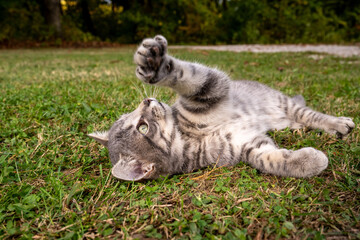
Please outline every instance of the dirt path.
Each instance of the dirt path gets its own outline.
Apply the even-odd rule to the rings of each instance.
[[[181,49],[185,48],[207,50],[225,51],[242,52],[269,53],[280,52],[308,52],[325,53],[334,55],[342,57],[347,57],[360,56],[360,46],[350,45],[289,45],[261,45],[255,44],[253,45],[229,45],[207,46],[175,46],[169,47],[175,49]]]

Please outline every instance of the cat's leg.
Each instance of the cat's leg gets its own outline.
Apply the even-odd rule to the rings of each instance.
[[[304,106],[306,106],[306,103],[304,97],[301,95],[295,95],[295,96],[291,98],[291,99],[299,105]]]
[[[328,164],[328,160],[325,154],[313,148],[303,148],[295,151],[284,149],[278,149],[269,137],[261,135],[256,137],[244,145],[241,152],[241,159],[262,172],[280,176],[297,177],[311,177],[317,175],[326,168]]]
[[[335,134],[337,137],[342,138],[349,134],[355,126],[355,125],[351,118],[345,117],[336,117],[317,112],[307,107],[302,107],[298,106],[291,110],[292,116],[295,122],[299,123],[307,127],[314,129],[321,129],[331,134]]]
[[[283,110],[292,123],[290,126],[291,128],[308,127],[312,129],[321,129],[331,134],[336,134],[340,138],[341,138],[349,134],[355,126],[355,125],[351,118],[345,117],[337,117],[328,115],[315,111],[310,108],[305,106],[305,102],[301,96],[295,96],[293,99],[283,95],[279,97],[280,106]]]
[[[134,56],[134,61],[138,66],[136,70],[136,76],[145,83],[169,87],[175,90],[180,96],[180,104],[187,110],[195,113],[204,112],[228,97],[230,85],[230,80],[226,74],[217,70],[200,64],[182,61],[167,55],[167,42],[165,38],[161,36],[157,36],[152,39],[146,39],[141,43]]]

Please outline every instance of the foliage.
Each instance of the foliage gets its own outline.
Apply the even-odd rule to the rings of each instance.
[[[67,50],[2,50],[0,54],[0,239],[83,239],[164,238],[185,239],[247,239],[251,238],[290,239],[359,238],[360,220],[359,144],[360,124],[360,57],[343,59],[327,55],[317,56],[316,61],[310,54],[296,53],[258,54],[176,50],[171,53],[180,58],[201,62],[211,66],[217,66],[230,74],[233,79],[252,79],[265,83],[290,95],[302,94],[310,107],[333,115],[353,117],[357,126],[347,140],[341,140],[320,131],[275,131],[270,133],[281,148],[296,149],[303,147],[314,147],[326,153],[330,162],[329,166],[320,176],[307,179],[284,178],[262,174],[242,162],[234,167],[215,169],[209,168],[193,173],[137,183],[118,181],[110,175],[111,166],[107,150],[85,135],[90,132],[108,129],[121,114],[134,110],[142,99],[155,89],[141,85],[134,75],[133,52],[135,48]],[[166,89],[157,89],[157,98],[168,103],[174,102],[175,95]]]
[[[157,1],[149,0],[124,1],[116,0],[108,1],[94,0],[62,0],[62,39],[66,41],[79,41],[83,42],[97,40],[124,43],[133,43],[141,41],[145,37],[163,33],[171,42],[204,44],[215,43],[319,43],[323,42],[332,43],[360,41],[360,2],[356,0],[341,1],[331,0],[282,0],[278,1],[268,0],[249,0],[245,1],[229,0],[218,1],[210,0],[161,0]],[[46,25],[43,15],[43,0],[18,0],[10,1],[0,0],[0,21],[2,28],[0,35],[0,41],[19,41],[23,40],[42,41],[55,40],[54,30]]]
[[[46,28],[43,17],[40,12],[40,8],[36,1],[32,0],[28,1],[24,0],[14,1],[8,1],[2,0],[0,3],[0,20],[1,26],[0,37],[0,41],[9,39],[20,40],[38,40],[40,41],[47,40],[46,37],[51,35],[50,30]]]
[[[254,43],[252,42],[267,43],[273,42],[278,43],[301,43],[305,42],[309,43],[324,42],[341,42],[345,40],[359,40],[360,26],[360,6],[359,2],[351,1],[347,1],[348,7],[345,3],[336,5],[333,1],[329,0],[317,1],[295,0],[269,1],[250,0],[248,1],[230,1],[228,9],[224,12],[222,21],[219,21],[221,29],[224,29],[224,37],[219,36],[224,42],[231,40],[232,43],[243,42]],[[343,12],[338,10],[343,8]]]

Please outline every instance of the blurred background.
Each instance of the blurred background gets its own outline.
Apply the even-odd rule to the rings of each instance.
[[[360,42],[360,0],[281,0],[277,1],[269,0],[133,0],[6,0],[0,0],[0,43],[1,47],[32,46],[56,46],[100,43],[105,45],[137,43],[145,37],[161,34],[167,37],[172,44],[222,44],[255,43],[347,43]]]

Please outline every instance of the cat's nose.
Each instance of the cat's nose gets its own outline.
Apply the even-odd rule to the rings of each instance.
[[[150,106],[151,101],[153,101],[153,99],[149,98],[145,98],[143,101],[143,102],[146,106]]]

